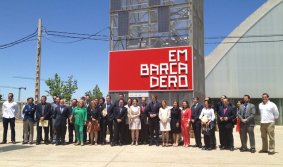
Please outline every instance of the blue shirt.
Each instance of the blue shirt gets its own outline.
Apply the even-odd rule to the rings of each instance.
[[[25,121],[28,120],[34,122],[35,122],[34,117],[36,109],[36,106],[33,104],[29,104],[25,105],[25,106],[23,110],[24,118],[23,120]]]

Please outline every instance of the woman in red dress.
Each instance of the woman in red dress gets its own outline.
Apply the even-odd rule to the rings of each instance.
[[[190,127],[191,111],[191,109],[190,109],[188,101],[183,101],[182,105],[181,118],[181,129],[183,137],[184,147],[188,147],[190,143],[190,132],[189,134]]]

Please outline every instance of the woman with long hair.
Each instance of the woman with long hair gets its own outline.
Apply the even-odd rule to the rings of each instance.
[[[180,110],[178,101],[175,100],[173,103],[173,108],[171,110],[171,119],[170,123],[171,127],[171,132],[173,136],[173,146],[177,147],[178,145],[178,143],[181,131],[181,110]]]
[[[184,144],[183,145],[184,147],[188,147],[190,143],[190,132],[189,134],[190,127],[191,111],[191,109],[190,109],[188,101],[183,101],[182,103],[181,120],[181,128],[183,139]]]
[[[131,136],[132,140],[131,145],[138,145],[139,133],[140,128],[141,129],[140,112],[140,106],[137,105],[138,101],[137,99],[133,99],[132,104],[130,107],[128,115],[129,121],[129,128],[131,131]]]
[[[214,130],[214,122],[215,118],[214,109],[212,109],[210,104],[208,100],[205,100],[204,103],[204,108],[203,108],[199,117],[200,120],[201,118],[201,121],[203,129],[204,139],[205,147],[202,149],[207,150],[211,150],[213,146],[212,130]]]
[[[95,145],[93,144],[97,145],[98,139],[98,132],[100,128],[99,123],[100,117],[100,113],[99,108],[95,102],[96,101],[91,101],[90,104],[90,118],[89,120],[87,129],[90,136],[90,145]],[[95,141],[94,143],[94,139],[95,137]]]
[[[166,100],[162,100],[161,104],[161,108],[159,110],[160,127],[160,129],[161,133],[162,131],[162,144],[163,142],[162,146],[165,147],[163,146],[168,146],[169,137],[169,133],[171,130],[170,124],[171,112],[168,106],[167,105],[167,104]]]

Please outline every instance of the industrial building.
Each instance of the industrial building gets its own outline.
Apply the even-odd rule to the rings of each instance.
[[[246,94],[250,95],[254,104],[258,107],[258,105],[261,101],[261,95],[265,92],[269,93],[271,100],[277,104],[280,113],[280,117],[277,121],[277,124],[283,124],[283,78],[282,76],[283,68],[282,64],[283,60],[283,24],[282,20],[283,12],[283,0],[269,0],[265,3],[247,18],[218,45],[212,53],[205,58],[205,89],[206,95],[216,99],[223,95],[225,95],[236,102],[236,100],[241,98]],[[257,117],[259,113],[257,109]]]

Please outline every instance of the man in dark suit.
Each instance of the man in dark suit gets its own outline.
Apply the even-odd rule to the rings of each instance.
[[[160,102],[157,101],[157,96],[155,95],[153,95],[151,96],[152,100],[149,104],[147,109],[147,113],[149,124],[150,136],[151,140],[149,144],[150,146],[153,145],[154,141],[156,144],[156,146],[159,146],[159,141],[158,143],[159,135],[159,118],[158,113],[159,115]],[[155,138],[154,136],[155,134]]]
[[[114,139],[112,144],[110,145],[113,146],[114,146],[119,143],[120,147],[121,146],[124,144],[123,141],[124,137],[125,123],[125,119],[127,115],[127,109],[123,106],[124,102],[121,98],[119,101],[119,106],[115,107],[114,110]]]
[[[147,110],[146,112],[147,108],[146,99],[145,97],[142,97],[141,102],[140,108],[141,110],[140,116],[141,120],[141,133],[140,138],[141,136],[140,140],[142,144],[147,144],[148,142],[148,136],[149,128],[148,123]]]
[[[53,144],[57,143],[56,142],[56,135],[55,120],[54,116],[55,110],[59,104],[59,103],[61,99],[59,96],[54,96],[53,98],[53,102],[51,104],[51,116],[49,122],[50,122],[49,126],[50,134],[50,142]]]
[[[127,105],[127,103],[125,99],[124,98],[124,94],[120,93],[122,94],[119,94],[119,98],[116,102],[115,100],[114,107],[118,107],[119,105],[119,101],[122,100],[123,100],[123,106]]]
[[[50,123],[49,121],[51,114],[51,104],[46,102],[47,97],[46,96],[42,96],[41,99],[41,103],[38,104],[36,108],[37,108],[36,111],[37,129],[37,139],[36,143],[37,145],[40,144],[41,140],[42,131],[42,127],[44,130],[44,135],[45,133],[44,142],[46,144],[48,144],[48,136],[49,130],[48,126],[46,127],[44,127],[39,126],[40,121],[48,121],[48,125]]]
[[[61,99],[58,106],[55,108],[54,117],[55,121],[56,137],[56,145],[62,144],[63,145],[65,144],[65,140],[66,126],[66,122],[68,118],[69,114],[69,110],[68,107],[65,106],[65,101]]]
[[[256,152],[255,147],[255,138],[254,133],[255,119],[254,119],[256,112],[255,105],[250,103],[250,96],[248,95],[244,95],[243,100],[244,100],[244,104],[241,104],[241,105],[237,114],[240,119],[240,131],[241,135],[240,136],[242,145],[240,151],[243,152],[248,151],[247,144],[247,134],[249,135],[250,145],[250,151],[251,153],[255,153]]]
[[[68,130],[69,142],[67,143],[71,144],[75,141],[73,141],[74,135],[73,136],[74,131],[74,124],[73,120],[70,119],[74,119],[72,117],[72,112],[75,107],[77,107],[77,99],[73,99],[72,102],[71,106],[69,106],[69,107],[68,111],[69,109],[68,122]]]
[[[197,147],[202,148],[201,135],[201,120],[199,118],[201,112],[203,108],[203,105],[199,103],[199,97],[194,97],[193,100],[193,104],[191,108],[192,109],[192,113],[191,120],[194,133],[195,137],[195,141],[196,145],[193,147]]]
[[[227,98],[224,98],[223,101],[223,107],[220,107],[218,113],[218,118],[220,122],[219,122],[221,130],[219,131],[220,135],[220,139],[222,139],[223,144],[221,148],[220,148],[221,150],[226,149],[230,149],[230,151],[234,151],[234,143],[233,134],[234,122],[233,122],[236,117],[236,113],[235,109],[236,108],[231,105],[229,105],[229,102]]]
[[[96,143],[101,144],[105,144],[104,139],[102,135],[102,127],[103,123],[102,119],[100,119],[99,122],[100,126],[100,130],[98,132],[98,142]],[[102,97],[99,99],[98,106],[100,114],[100,118],[103,118],[102,117],[103,106],[105,102],[105,101],[104,97]]]
[[[218,118],[218,113],[221,107],[222,109],[223,107],[223,99],[227,98],[226,95],[222,95],[220,98],[220,102],[219,100],[215,105],[214,109],[216,113],[217,117],[217,122],[219,133],[219,137],[220,145],[219,147],[220,149],[224,147],[224,141],[222,141],[222,139],[220,135],[221,133],[222,135],[221,129],[222,131],[223,127],[220,127],[223,125],[219,119],[218,120],[219,116]]]
[[[111,102],[111,97],[112,96],[108,95],[106,97],[106,102],[103,106],[103,110],[106,109],[107,113],[107,116],[103,115],[103,111],[102,113],[102,120],[101,118],[102,125],[101,129],[102,133],[102,135],[101,133],[103,140],[102,138],[103,145],[106,141],[106,138],[107,126],[110,134],[110,144],[112,144],[113,140],[113,129],[114,113],[114,106]]]

